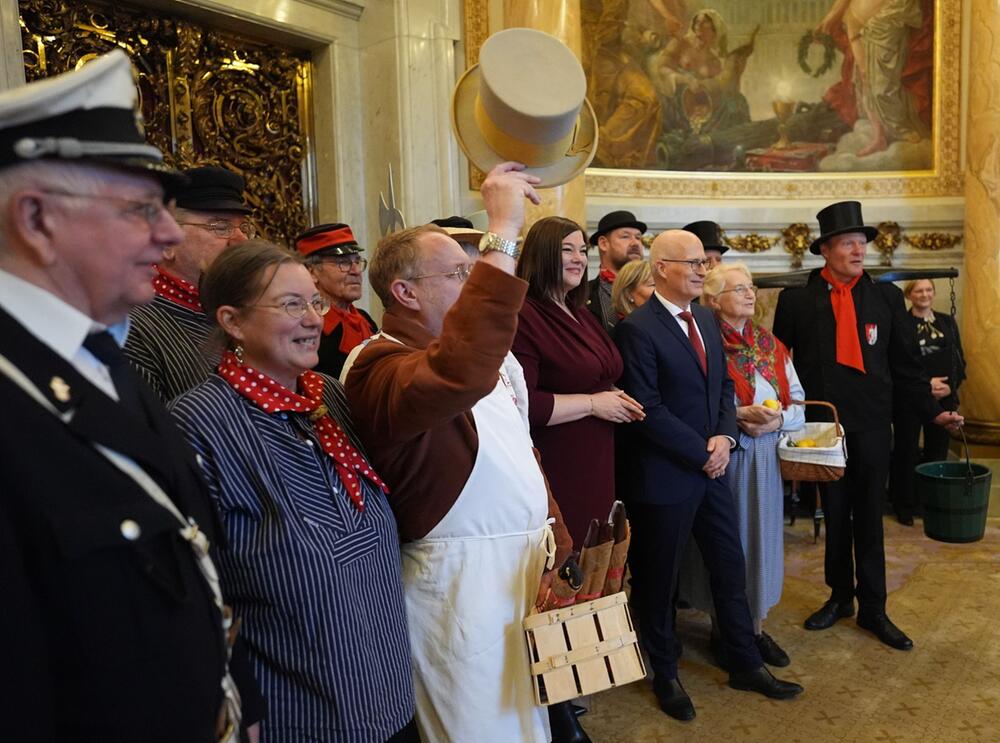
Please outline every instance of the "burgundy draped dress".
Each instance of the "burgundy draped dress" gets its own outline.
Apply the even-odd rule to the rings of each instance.
[[[591,518],[606,519],[615,497],[614,472],[614,424],[593,416],[553,426],[547,425],[552,413],[555,394],[591,394],[609,390],[623,373],[622,360],[612,340],[585,306],[573,311],[573,318],[552,301],[541,301],[528,297],[520,311],[518,328],[512,350],[523,368],[529,396],[529,417],[534,444],[541,452],[543,468],[577,550],[581,547]]]

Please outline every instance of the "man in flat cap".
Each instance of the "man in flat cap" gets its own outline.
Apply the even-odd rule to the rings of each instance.
[[[2,739],[19,742],[204,743],[233,739],[240,706],[227,670],[226,636],[217,576],[207,551],[220,529],[192,454],[156,398],[131,369],[120,350],[129,309],[153,300],[155,268],[167,248],[180,242],[183,234],[164,204],[164,183],[179,175],[163,166],[161,152],[146,143],[138,121],[133,70],[125,53],[117,49],[73,71],[0,94],[0,403],[6,424],[0,428],[0,636]]]
[[[598,247],[600,258],[599,275],[589,282],[588,307],[608,333],[617,324],[618,318],[611,301],[611,289],[618,271],[629,261],[643,259],[643,244],[641,239],[648,227],[637,219],[630,211],[614,211],[603,216],[598,223],[598,228],[590,237],[590,243]]]
[[[822,630],[855,613],[854,598],[858,599],[857,624],[894,649],[909,650],[914,644],[888,617],[882,516],[890,449],[893,391],[905,399],[922,420],[953,429],[963,422],[959,413],[944,411],[931,394],[931,385],[916,354],[917,345],[905,309],[901,291],[892,283],[875,283],[864,268],[867,245],[879,232],[864,224],[859,201],[832,203],[817,214],[821,233],[809,250],[824,257],[824,268],[812,270],[805,287],[783,290],[779,296],[773,326],[774,334],[793,352],[795,366],[810,397],[834,403],[846,433],[847,463],[843,479],[820,485],[826,527],[825,576],[832,597],[804,622],[807,630]],[[806,408],[810,419],[824,420],[822,409]]]
[[[213,324],[201,309],[198,287],[201,275],[224,248],[254,238],[257,230],[247,217],[250,211],[243,198],[245,183],[242,176],[223,167],[206,166],[185,171],[188,183],[173,192],[176,203],[174,217],[183,230],[183,241],[164,250],[163,258],[157,263],[153,286],[156,296],[150,304],[134,308],[129,314],[131,324],[124,348],[125,354],[161,399],[166,402],[204,381],[218,364],[219,351],[209,347]]]
[[[378,326],[368,313],[353,305],[363,293],[362,277],[368,261],[360,254],[363,250],[357,242],[350,227],[342,222],[316,226],[299,235],[295,241],[295,247],[302,254],[319,290],[330,302],[330,310],[325,316],[319,351],[319,363],[314,370],[338,378],[350,352],[378,331]]]

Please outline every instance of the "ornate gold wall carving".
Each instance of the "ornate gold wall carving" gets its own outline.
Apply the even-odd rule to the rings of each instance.
[[[179,168],[216,163],[241,173],[247,180],[247,197],[254,210],[252,216],[268,238],[285,243],[310,224],[313,207],[307,196],[313,189],[304,187],[312,177],[310,142],[311,67],[308,53],[242,37],[146,10],[92,0],[22,0],[19,4],[26,79],[30,81],[78,67],[91,58],[120,45],[128,54],[137,68],[142,110],[149,140],[163,151],[168,163]]]

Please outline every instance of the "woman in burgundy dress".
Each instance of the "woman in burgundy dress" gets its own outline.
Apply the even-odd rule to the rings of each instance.
[[[533,439],[542,456],[542,466],[575,544],[582,546],[590,519],[606,517],[615,498],[614,475],[614,424],[641,419],[644,415],[640,404],[613,386],[622,372],[622,362],[616,347],[586,306],[587,239],[580,226],[568,219],[551,217],[539,221],[529,230],[517,268],[517,276],[529,282],[528,294],[519,316],[519,324],[512,351],[523,367],[529,400],[529,417]]]

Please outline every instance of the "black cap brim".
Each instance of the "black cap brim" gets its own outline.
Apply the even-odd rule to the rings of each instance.
[[[647,230],[647,225],[638,221],[630,221],[616,224],[603,231],[597,232],[591,235],[589,240],[592,245],[596,246],[599,238],[615,230],[623,228],[635,228],[644,234]]]

